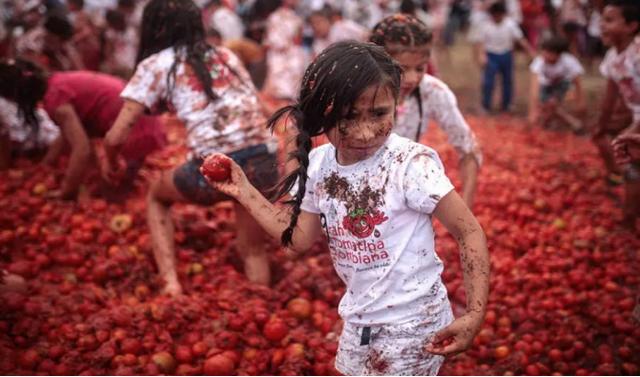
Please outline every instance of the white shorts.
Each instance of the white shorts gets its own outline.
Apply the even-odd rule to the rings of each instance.
[[[448,304],[436,318],[416,320],[397,325],[367,326],[345,323],[340,339],[335,364],[336,369],[346,375],[437,375],[440,367],[444,361],[444,357],[427,353],[423,349],[436,332],[450,324],[455,318]]]

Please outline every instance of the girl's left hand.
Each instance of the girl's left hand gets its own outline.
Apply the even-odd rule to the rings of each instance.
[[[479,331],[483,321],[484,316],[474,312],[463,315],[458,318],[448,326],[436,333],[431,342],[425,346],[424,350],[430,353],[445,356],[455,355],[466,350],[470,347],[475,336]]]

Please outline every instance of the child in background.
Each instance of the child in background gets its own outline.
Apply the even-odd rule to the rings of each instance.
[[[611,139],[623,134],[635,134],[640,132],[640,35],[640,2],[633,0],[611,0],[606,3],[603,13],[601,26],[603,43],[610,47],[600,67],[602,75],[608,79],[607,89],[601,110],[601,115],[593,138],[608,166],[612,164],[613,156],[610,143]],[[625,191],[625,199],[623,224],[631,229],[635,229],[635,221],[640,215],[640,163],[632,161],[624,167]],[[622,130],[611,122],[612,111],[619,100],[623,100],[633,115],[632,123],[624,125],[626,129]]]
[[[296,143],[298,168],[283,181],[278,194],[292,193],[290,211],[270,203],[249,182],[240,168],[232,162],[230,181],[210,183],[213,187],[237,199],[270,235],[281,239],[282,243],[300,251],[310,248],[324,231],[335,269],[347,287],[338,309],[344,323],[336,358],[336,368],[345,375],[436,375],[445,356],[463,351],[469,347],[483,321],[488,294],[490,265],[484,233],[477,221],[453,188],[435,150],[392,133],[396,103],[400,97],[401,68],[380,46],[347,41],[331,45],[307,68],[297,103],[280,109],[268,123],[273,129],[283,117],[290,117],[297,131]],[[455,320],[441,276],[443,266],[435,251],[432,218],[437,218],[458,241],[462,256],[467,302],[467,313]],[[326,135],[331,142],[311,151],[311,137]]]
[[[506,16],[507,10],[504,2],[498,1],[489,6],[488,11],[490,17],[479,22],[478,26],[471,29],[469,39],[474,43],[479,65],[484,68],[482,87],[482,108],[490,113],[496,74],[500,73],[502,80],[502,111],[510,111],[512,99],[513,86],[514,44],[519,44],[532,59],[536,53],[526,40],[518,24],[512,19]]]
[[[435,120],[440,128],[447,134],[449,142],[458,153],[460,174],[463,182],[462,198],[471,209],[476,188],[477,173],[482,160],[482,156],[473,133],[458,108],[456,97],[444,82],[428,74],[426,70],[430,57],[432,36],[426,26],[416,18],[401,13],[384,19],[372,30],[371,41],[381,46],[399,63],[403,70],[400,97],[398,104],[394,132],[417,142],[426,134],[430,120]]]
[[[23,115],[28,121],[23,127],[35,130],[41,126],[35,124],[34,112],[36,104],[41,101],[46,112],[60,129],[59,137],[51,144],[44,161],[53,163],[64,149],[70,149],[69,164],[59,189],[51,192],[50,196],[65,199],[74,199],[92,161],[93,153],[90,139],[103,137],[114,121],[123,104],[118,94],[124,87],[124,82],[114,77],[89,71],[55,72],[48,77],[43,70],[30,61],[18,60],[0,63],[0,75],[9,88],[22,88],[6,98],[17,104]],[[146,155],[163,146],[166,142],[163,127],[157,118],[145,116],[133,128],[133,135],[124,149],[128,178],[132,178],[142,164]]]
[[[4,85],[0,86],[0,170],[9,169],[12,165],[13,157],[22,153],[31,154],[46,150],[60,136],[60,131],[53,123],[45,111],[36,106],[46,91],[46,85],[43,73],[38,67],[29,61],[19,60],[0,61],[0,80]]]
[[[16,48],[15,55],[22,58],[27,58],[37,61],[46,67],[51,70],[75,70],[84,69],[84,64],[81,56],[75,47],[71,42],[74,32],[73,26],[65,17],[58,14],[52,14],[47,17],[43,25],[36,27],[20,38],[16,42]]]
[[[568,125],[575,131],[580,131],[583,126],[582,119],[576,118],[564,109],[563,104],[564,97],[572,85],[575,89],[576,113],[583,117],[586,111],[583,96],[581,77],[584,73],[584,69],[576,57],[567,52],[568,42],[562,37],[550,37],[541,43],[541,54],[535,58],[530,67],[531,93],[530,98],[529,121],[533,124],[540,124],[548,128],[551,122],[558,120],[562,121]]]
[[[169,108],[182,121],[187,130],[186,144],[191,151],[188,162],[162,173],[160,177],[152,181],[147,198],[147,219],[150,231],[155,259],[161,276],[165,282],[164,292],[170,295],[180,295],[182,290],[177,274],[175,258],[174,230],[170,211],[172,203],[187,202],[208,206],[231,198],[209,187],[199,171],[203,156],[216,152],[228,153],[242,165],[254,184],[265,191],[277,182],[276,152],[277,142],[270,137],[255,89],[248,74],[239,59],[226,48],[208,46],[200,9],[191,0],[150,0],[144,11],[135,73],[121,94],[125,104],[105,141],[107,160],[104,166],[106,176],[110,176],[117,172],[118,149],[127,140],[131,125],[147,111],[158,112]],[[244,263],[245,273],[250,281],[267,285],[270,281],[270,269],[263,239],[264,233],[242,206],[236,205],[237,236],[236,249]]]
[[[68,0],[69,15],[69,19],[74,28],[74,34],[71,43],[78,51],[82,58],[84,68],[88,70],[98,70],[100,63],[100,42],[98,36],[98,30],[88,13],[84,11],[84,0]]]
[[[105,16],[106,22],[106,26],[103,32],[103,54],[104,58],[101,70],[106,73],[127,79],[131,76],[135,63],[137,48],[137,32],[132,26],[128,26],[126,20],[125,16],[121,11],[115,10],[108,10]]]
[[[309,17],[309,22],[313,31],[313,43],[312,48],[314,57],[319,55],[325,48],[334,43],[345,40],[354,40],[362,42],[367,40],[369,33],[367,29],[354,21],[342,18],[341,13],[327,6],[322,9],[318,10],[311,13]]]
[[[222,42],[244,38],[244,26],[240,17],[221,0],[209,0],[203,10],[203,18],[207,31],[213,29],[217,30],[221,34]]]
[[[299,0],[282,0],[282,5],[267,18],[265,37],[263,42],[267,50],[267,74],[263,90],[265,94],[276,100],[287,102],[292,101],[295,97],[305,68],[307,64],[307,56],[301,45],[301,37],[303,21],[294,10]]]

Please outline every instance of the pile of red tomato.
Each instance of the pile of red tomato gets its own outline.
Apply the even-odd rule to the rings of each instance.
[[[172,146],[150,158],[125,201],[113,203],[101,198],[97,179],[90,179],[78,203],[47,199],[64,169],[45,169],[23,160],[11,170],[0,174],[0,267],[27,279],[28,291],[3,293],[0,302],[0,374],[97,374],[260,375],[337,374],[333,366],[341,325],[336,308],[345,287],[334,272],[328,252],[320,242],[304,255],[295,255],[273,242],[271,258],[274,282],[270,288],[249,283],[242,274],[233,244],[235,233],[232,206],[224,203],[208,209],[184,204],[174,207],[178,268],[185,295],[176,299],[161,295],[144,214],[145,177],[180,161],[185,152],[174,134]],[[607,186],[599,158],[588,140],[561,133],[525,129],[517,120],[506,118],[491,121],[472,119],[472,125],[483,148],[484,159],[474,211],[488,235],[492,266],[491,291],[486,321],[469,352],[448,359],[440,374],[578,374],[638,374],[640,370],[640,324],[632,316],[640,290],[640,236],[619,227],[621,189]],[[437,251],[445,263],[444,279],[456,314],[464,311],[465,296],[457,246],[438,223]],[[455,182],[456,155],[435,130],[427,141],[438,150]]]

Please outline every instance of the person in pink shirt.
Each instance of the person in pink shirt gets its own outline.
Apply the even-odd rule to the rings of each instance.
[[[119,96],[125,85],[123,81],[113,76],[87,71],[56,72],[49,75],[41,68],[30,61],[17,59],[0,62],[0,76],[7,85],[2,97],[17,104],[25,118],[24,127],[38,133],[39,123],[35,115],[37,103],[42,101],[44,109],[49,116],[60,129],[60,134],[51,145],[44,162],[53,162],[65,148],[70,150],[69,164],[59,189],[51,193],[51,196],[66,199],[74,199],[86,173],[92,162],[93,153],[90,138],[102,138],[111,127],[123,105],[123,101]],[[140,166],[146,155],[163,146],[166,142],[163,126],[158,118],[143,115],[134,127],[132,134],[123,150],[123,155],[130,171],[134,171]]]

